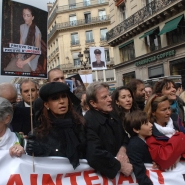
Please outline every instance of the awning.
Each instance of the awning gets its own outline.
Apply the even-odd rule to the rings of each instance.
[[[183,15],[180,16],[166,23],[165,24],[164,26],[158,35],[161,35],[171,31],[177,28],[178,25],[183,16]]]
[[[135,41],[133,40],[131,40],[125,43],[120,46],[119,47],[120,50],[122,48],[133,42]]]
[[[155,28],[147,32],[143,35],[140,37],[139,38],[139,39],[144,38],[152,34],[153,34],[153,32],[159,27]]]

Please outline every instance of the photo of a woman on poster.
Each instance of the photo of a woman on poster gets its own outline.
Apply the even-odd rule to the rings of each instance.
[[[23,0],[2,0],[2,13],[1,46],[2,50],[1,55],[1,64],[0,69],[1,75],[12,76],[32,77],[47,78],[47,25],[48,15],[47,8],[40,4],[39,5],[40,1],[33,0],[31,1],[27,0],[21,1]]]
[[[24,24],[21,24],[20,27],[20,42],[19,44],[29,45],[30,46],[34,46],[40,49],[41,51],[41,33],[37,25],[35,24],[34,19],[35,17],[33,9],[32,10],[31,6],[25,6],[22,11],[23,18],[24,20]],[[25,54],[19,53],[12,58],[10,62],[4,70],[5,71],[14,71],[31,72],[36,70],[38,62],[40,55],[30,54]]]

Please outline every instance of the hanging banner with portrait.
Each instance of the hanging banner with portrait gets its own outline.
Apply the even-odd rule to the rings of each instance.
[[[90,49],[90,54],[91,66],[92,70],[100,70],[107,69],[105,57],[105,52],[104,47],[92,47],[88,48]]]
[[[1,38],[1,75],[10,76],[32,77],[43,78],[47,78],[47,20],[48,14],[46,10],[46,6],[41,5],[37,0],[30,1],[26,0],[18,1],[20,0],[2,0],[2,15]]]

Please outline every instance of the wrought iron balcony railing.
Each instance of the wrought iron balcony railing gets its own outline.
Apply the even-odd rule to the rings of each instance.
[[[83,19],[72,21],[62,23],[58,23],[56,24],[48,35],[48,39],[50,39],[53,34],[58,30],[64,29],[77,26],[81,26],[89,24],[93,24],[97,23],[110,21],[110,16],[108,15],[103,15],[105,16],[92,17],[90,20],[89,18],[87,23],[87,19]]]
[[[48,23],[49,25],[55,16],[58,8],[59,7],[55,7],[55,8],[52,12],[51,16],[49,16]]]
[[[68,27],[79,26],[87,24],[97,23],[99,22],[108,21],[110,20],[110,16],[109,15],[105,15],[103,16],[93,17],[87,21],[87,19],[83,19],[72,21],[62,23],[58,23],[57,26],[57,30],[60,29]]]
[[[75,9],[83,8],[88,6],[92,6],[99,5],[108,4],[108,0],[84,0],[83,2],[71,4],[62,6],[56,6],[54,10],[52,11],[51,15],[49,15],[48,21],[48,25],[50,25],[50,24],[56,15],[57,13],[61,13],[67,11],[69,11]]]
[[[82,8],[88,6],[93,6],[102,4],[107,3],[108,3],[108,0],[84,0],[83,2],[77,3],[72,4],[63,6],[59,6],[57,11],[60,12],[66,11],[74,9]]]
[[[160,11],[165,8],[172,3],[176,1],[177,0],[153,0],[153,1],[149,3],[144,7],[131,16],[126,19],[115,27],[109,31],[108,31],[106,35],[107,35],[107,39],[108,41],[120,35],[120,34],[125,32],[130,28],[136,25],[137,25],[142,22],[146,19]]]
[[[57,29],[56,28],[56,24],[48,35],[48,39],[51,38],[51,37],[55,32]]]
[[[75,40],[77,41],[71,41],[71,46],[79,45],[80,44],[79,40]]]

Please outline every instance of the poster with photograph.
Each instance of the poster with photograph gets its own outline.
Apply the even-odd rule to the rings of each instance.
[[[92,70],[98,70],[107,69],[105,57],[105,54],[104,47],[90,47],[90,52],[91,66]]]
[[[73,93],[73,80],[66,79],[65,81],[68,86],[69,87],[71,92]]]
[[[72,80],[73,82],[73,92],[74,94],[80,92],[80,91],[84,91],[85,90],[85,86],[79,74],[74,74],[76,75],[71,76],[65,79]]]
[[[29,3],[25,4],[27,0],[21,2],[9,0],[2,0],[2,16],[1,39],[1,75],[10,76],[33,77],[43,78],[47,78],[47,18],[48,14],[46,10],[41,9],[37,7],[37,1],[33,0],[31,4]]]

